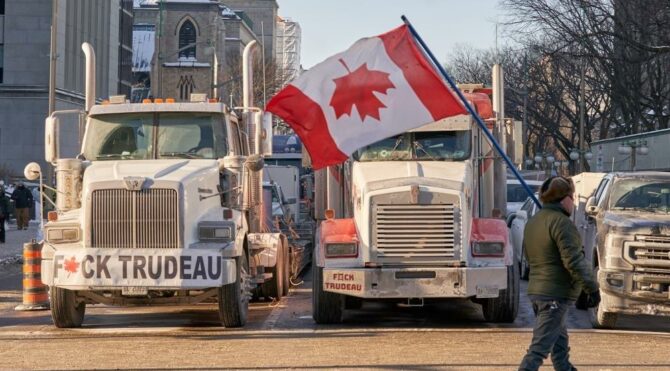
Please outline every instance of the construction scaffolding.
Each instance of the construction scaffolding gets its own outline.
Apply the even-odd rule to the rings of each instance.
[[[299,24],[287,18],[277,17],[277,27],[276,40],[277,44],[275,59],[286,75],[284,81],[288,83],[300,75],[301,70],[300,59],[301,35],[301,28]]]

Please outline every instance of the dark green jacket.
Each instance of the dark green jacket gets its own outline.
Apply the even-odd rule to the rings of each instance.
[[[569,214],[558,204],[545,204],[539,212],[529,220],[525,227],[523,244],[526,257],[530,267],[528,294],[576,300],[582,289],[588,293],[598,290],[598,285],[593,277],[591,268],[584,256],[581,239],[577,229],[569,218]]]
[[[4,190],[0,189],[0,217],[8,217],[9,212],[10,202],[9,197],[6,196]]]

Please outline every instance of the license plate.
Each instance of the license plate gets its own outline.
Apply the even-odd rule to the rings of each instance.
[[[496,286],[478,286],[476,290],[476,297],[479,298],[497,298],[499,295],[499,288]]]
[[[122,290],[122,295],[127,296],[146,296],[148,293],[148,289],[144,287],[123,287]]]

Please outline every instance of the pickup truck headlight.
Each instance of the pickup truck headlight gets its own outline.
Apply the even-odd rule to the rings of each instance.
[[[46,238],[47,242],[54,243],[62,243],[75,242],[80,240],[80,229],[77,227],[65,227],[63,228],[48,228],[46,231]]]
[[[207,242],[229,242],[235,239],[235,224],[232,222],[227,222],[202,222],[198,224],[198,236],[200,241]]]
[[[500,242],[472,242],[472,255],[478,257],[504,257],[505,252],[504,249],[504,243]]]
[[[333,243],[325,245],[325,258],[354,258],[358,256],[358,249],[356,243]]]

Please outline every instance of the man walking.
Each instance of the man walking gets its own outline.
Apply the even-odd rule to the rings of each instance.
[[[0,184],[0,243],[5,243],[5,222],[9,217],[9,199],[5,193],[4,186]]]
[[[530,268],[528,291],[536,317],[531,344],[518,370],[537,370],[550,353],[555,370],[576,370],[569,360],[569,352],[568,335],[565,321],[568,310],[579,296],[582,290],[586,293],[588,306],[596,306],[600,300],[598,283],[594,279],[589,265],[584,258],[581,239],[575,226],[569,218],[574,208],[574,185],[571,179],[562,177],[552,177],[543,183],[540,190],[540,198],[543,203],[543,209],[528,221],[524,233],[524,249]]]
[[[16,188],[12,193],[11,198],[15,203],[15,211],[17,222],[17,226],[18,230],[28,229],[29,215],[29,209],[33,203],[33,196],[31,191],[25,187],[26,186],[21,181]]]

